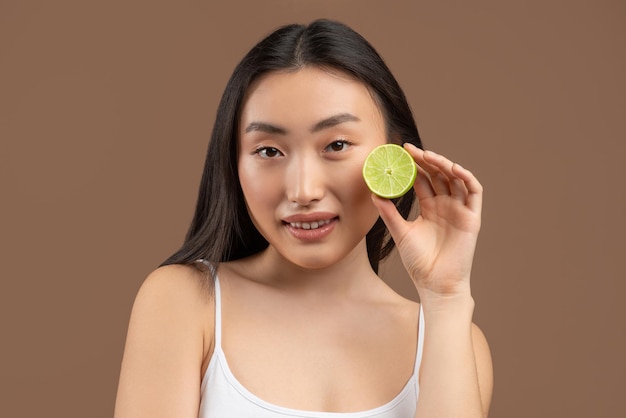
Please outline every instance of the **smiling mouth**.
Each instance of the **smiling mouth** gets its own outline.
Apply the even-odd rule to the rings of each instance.
[[[293,228],[308,230],[314,230],[329,224],[332,220],[333,219],[326,219],[328,220],[324,220],[309,222],[289,222],[288,224]]]

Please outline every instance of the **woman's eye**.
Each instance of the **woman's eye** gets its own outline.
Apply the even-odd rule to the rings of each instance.
[[[258,149],[257,148],[256,152],[260,157],[268,159],[273,158],[274,158],[281,155],[281,153],[277,148],[271,147],[262,147]]]
[[[334,141],[328,145],[326,149],[327,151],[338,152],[344,151],[350,144],[348,141],[344,140],[336,140],[338,141]]]

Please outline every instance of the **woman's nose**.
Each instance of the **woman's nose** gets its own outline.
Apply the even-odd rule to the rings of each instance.
[[[316,162],[314,158],[301,158],[292,161],[286,173],[286,191],[288,200],[302,206],[307,206],[314,202],[322,199],[325,193],[325,173],[322,166]]]

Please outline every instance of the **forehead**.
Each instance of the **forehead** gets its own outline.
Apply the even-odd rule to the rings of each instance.
[[[322,69],[315,67],[306,67],[295,71],[276,71],[265,74],[251,84],[243,103],[240,122],[244,124],[257,120],[263,120],[284,119],[296,123],[300,121],[308,123],[327,117],[332,114],[345,113],[352,113],[365,118],[375,117],[379,118],[381,113],[374,96],[364,83],[345,73],[337,70]]]

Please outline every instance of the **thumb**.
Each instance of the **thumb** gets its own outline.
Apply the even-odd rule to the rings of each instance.
[[[379,212],[380,216],[387,227],[392,237],[396,243],[399,242],[399,239],[404,236],[407,227],[407,223],[391,200],[385,199],[373,194],[372,195],[372,200]]]

